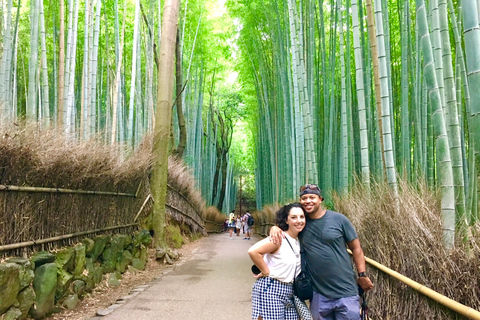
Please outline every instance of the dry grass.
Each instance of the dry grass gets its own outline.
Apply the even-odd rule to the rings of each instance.
[[[219,224],[223,224],[224,221],[226,216],[219,211],[218,208],[217,208],[213,206],[209,206],[211,207],[207,207],[205,211],[204,218],[205,220],[214,222]]]
[[[400,211],[397,212],[394,198],[387,185],[373,185],[371,192],[359,186],[344,198],[334,197],[335,210],[347,215],[356,228],[366,256],[448,297],[473,308],[480,309],[480,261],[479,238],[471,237],[469,244],[459,245],[452,251],[446,251],[442,245],[442,223],[440,215],[440,200],[438,195],[429,191],[426,186],[422,185],[415,189],[400,181],[400,194],[398,200]],[[376,288],[367,296],[375,319],[465,319],[461,316],[457,315],[442,307],[396,280],[390,278],[370,267],[368,272],[372,275]]]
[[[196,208],[201,208],[201,215],[204,216],[206,204],[200,192],[195,185],[195,179],[191,170],[187,167],[183,161],[171,156],[170,155],[168,166],[168,183],[179,192],[185,196],[192,205]]]
[[[263,236],[268,236],[271,226],[275,225],[276,217],[276,212],[280,209],[281,205],[279,204],[274,204],[272,205],[268,205],[264,206],[262,210],[253,212],[252,214],[255,220],[254,229],[255,233],[257,233]]]
[[[2,134],[0,140],[0,183],[8,185],[29,186],[36,186],[92,190],[105,190],[129,192],[135,192],[138,184],[150,167],[152,159],[151,154],[146,147],[140,148],[127,158],[127,151],[116,146],[105,145],[95,140],[78,143],[68,142],[60,131],[39,131],[34,125],[26,128],[15,127]]]

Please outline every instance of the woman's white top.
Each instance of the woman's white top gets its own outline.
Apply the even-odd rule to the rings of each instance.
[[[236,228],[241,228],[242,225],[241,220],[242,219],[238,218],[236,220]]]
[[[274,253],[268,253],[263,256],[263,258],[267,265],[270,271],[270,277],[282,282],[291,283],[301,270],[300,247],[299,239],[294,239],[285,233],[286,239],[283,239],[280,247],[278,251]],[[268,237],[261,241],[270,241]],[[290,243],[287,243],[287,238]]]

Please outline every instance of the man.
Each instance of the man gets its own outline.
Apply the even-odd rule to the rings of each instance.
[[[245,230],[246,228],[245,236],[244,240],[250,240],[252,229],[252,228],[254,222],[253,218],[249,212],[249,210],[247,210],[245,216]]]
[[[300,188],[300,203],[307,216],[307,222],[303,231],[299,236],[303,254],[302,258],[306,259],[306,269],[311,278],[314,293],[310,303],[310,309],[314,320],[360,320],[359,306],[358,285],[365,291],[372,289],[373,284],[366,274],[366,265],[363,251],[354,228],[350,221],[342,214],[333,211],[327,210],[321,206],[323,200],[320,189],[314,184],[306,184]],[[282,234],[279,228],[272,227],[270,235],[273,242],[281,242]],[[353,270],[351,261],[346,246],[352,251],[354,264],[358,273],[358,279]]]

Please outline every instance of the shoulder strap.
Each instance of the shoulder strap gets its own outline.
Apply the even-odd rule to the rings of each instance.
[[[303,257],[305,256],[303,248],[302,247],[300,251],[301,261],[301,271],[304,272],[306,271],[306,259]]]
[[[291,248],[294,253],[295,256],[295,251],[289,241],[287,237],[285,237],[285,239]],[[297,272],[296,274],[297,264],[298,263],[295,263],[295,271],[294,275],[296,276]],[[302,264],[302,258],[301,260],[301,266]]]
[[[302,247],[300,251],[301,263],[301,271],[304,272],[305,272],[306,268],[306,260],[304,258],[304,252]],[[293,248],[288,239],[289,238],[285,238],[290,246],[293,252],[295,253],[294,249]]]

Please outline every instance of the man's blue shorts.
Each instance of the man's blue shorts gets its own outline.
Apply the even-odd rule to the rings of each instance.
[[[316,292],[314,292],[313,297],[310,301],[310,309],[314,320],[360,320],[360,312],[359,295],[336,299],[331,299],[327,298]]]

